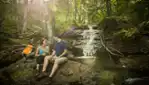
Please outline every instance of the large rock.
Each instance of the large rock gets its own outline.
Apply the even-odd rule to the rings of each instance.
[[[95,63],[94,64],[94,59],[75,59],[75,61],[70,60],[59,68],[59,69],[53,79],[52,85],[56,85],[64,83],[70,84],[68,83],[79,81],[83,83],[84,83],[84,85],[96,85],[94,84],[89,84],[89,83],[87,84],[87,82],[92,82],[91,78],[92,78],[97,74],[93,74],[94,70],[93,72],[92,66],[93,67]],[[36,63],[35,64],[35,60],[29,61],[26,63],[25,64],[23,59],[22,59],[6,68],[2,69],[1,70],[0,72],[2,75],[0,75],[1,81],[0,83],[4,85],[8,85],[9,82],[7,81],[13,81],[9,83],[13,83],[12,82],[15,84],[20,85],[20,84],[25,85],[23,84],[28,85],[30,85],[37,84],[37,81],[32,81],[35,77],[34,78],[36,71],[32,68],[34,67]],[[42,81],[38,81],[38,84],[39,85],[43,84],[43,80],[45,83],[49,82],[44,79],[40,80]],[[7,76],[2,74],[4,73],[7,73]],[[7,77],[9,75],[8,79],[6,79]],[[95,84],[95,80],[93,80],[94,82]]]
[[[125,54],[139,54],[137,53],[142,54],[149,53],[149,47],[148,43],[149,37],[145,35],[140,35],[142,34],[138,32],[141,31],[133,25],[127,20],[115,17],[112,17],[108,18],[103,19],[99,25],[98,24],[99,29],[102,29],[103,31],[106,46],[109,47],[114,48]]]

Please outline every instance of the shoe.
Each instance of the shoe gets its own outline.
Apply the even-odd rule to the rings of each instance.
[[[46,85],[50,85],[52,82],[52,77],[47,77],[46,82],[47,80]]]
[[[37,78],[40,74],[38,71],[35,75],[35,78]]]
[[[42,72],[39,76],[38,75],[36,80],[38,81],[45,77],[49,76],[48,75],[46,72]]]
[[[48,77],[48,80],[51,81],[52,79],[52,77]]]

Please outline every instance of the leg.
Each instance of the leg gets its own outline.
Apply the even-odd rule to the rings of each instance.
[[[37,80],[39,80],[47,76],[47,73],[45,72],[48,65],[50,59],[51,61],[52,57],[53,56],[46,56],[44,59],[43,67],[42,70],[42,74],[40,74],[37,78]]]
[[[55,63],[54,64],[52,70],[49,76],[50,77],[52,77],[58,68],[59,64]]]
[[[58,68],[60,64],[62,64],[66,62],[67,62],[67,58],[65,57],[60,57],[62,58],[57,58],[54,63],[54,65],[50,74],[49,77],[53,77],[54,74]]]
[[[53,56],[46,56],[44,59],[43,67],[42,72],[45,72],[48,65],[50,59],[51,61],[52,57]]]
[[[40,63],[41,64],[42,64],[44,60],[44,56],[38,56],[36,60],[37,64],[37,65],[36,69],[39,70]]]

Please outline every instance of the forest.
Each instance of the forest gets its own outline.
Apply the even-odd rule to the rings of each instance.
[[[0,66],[0,85],[149,85],[149,0],[0,0]],[[60,67],[52,78],[52,81],[47,80],[48,77],[44,77],[39,81],[36,80],[36,68],[37,60],[36,53],[38,47],[41,43],[43,38],[47,38],[47,46],[52,50],[56,42],[55,37],[59,36],[66,44],[68,52],[68,61]],[[29,58],[26,62],[24,60],[23,51],[27,46],[31,41],[33,46],[32,49],[33,57]],[[47,73],[50,74],[52,68],[56,63],[48,65]],[[42,63],[39,68],[40,74],[45,63]],[[50,50],[49,54],[51,55],[52,53]]]

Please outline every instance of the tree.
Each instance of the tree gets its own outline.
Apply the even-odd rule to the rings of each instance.
[[[22,32],[21,33],[23,34],[25,32],[27,24],[27,20],[28,12],[28,0],[25,0],[24,6],[25,4],[24,8],[24,12],[23,23]]]
[[[106,6],[107,12],[107,16],[111,16],[111,0],[106,0]]]

